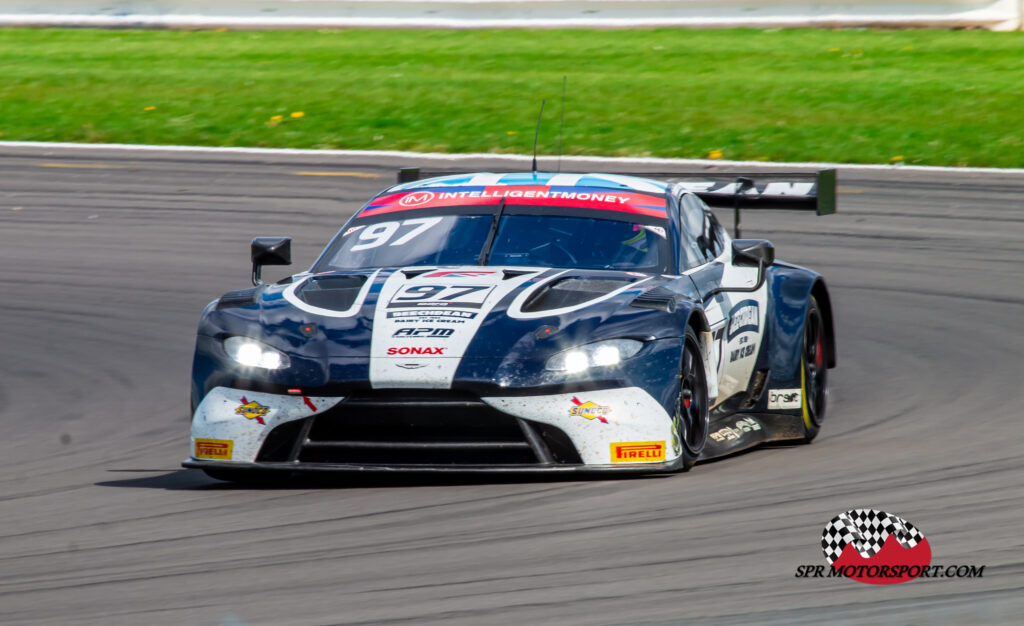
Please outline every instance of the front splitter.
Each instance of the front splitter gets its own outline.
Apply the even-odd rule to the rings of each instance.
[[[278,472],[399,473],[445,473],[449,474],[466,473],[534,474],[547,473],[585,474],[596,473],[605,473],[662,474],[677,471],[681,468],[681,459],[663,463],[636,464],[622,465],[615,464],[589,465],[580,464],[566,465],[508,465],[498,466],[476,465],[381,465],[290,463],[248,463],[207,461],[188,459],[182,462],[182,467],[189,468],[228,471]]]

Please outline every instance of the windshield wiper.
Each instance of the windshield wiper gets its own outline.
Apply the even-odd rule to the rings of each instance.
[[[478,258],[478,265],[485,265],[488,263],[492,247],[505,206],[505,197],[501,197],[499,204],[498,212],[494,215],[489,232]]]

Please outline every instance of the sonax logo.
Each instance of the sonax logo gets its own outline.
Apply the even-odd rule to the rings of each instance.
[[[433,200],[434,196],[433,192],[426,191],[420,192],[410,193],[402,197],[399,201],[399,205],[406,207],[413,207],[427,204]]]
[[[665,441],[650,441],[648,442],[634,442],[610,443],[611,459],[611,463],[627,463],[665,461]]]
[[[233,441],[229,440],[201,439],[196,439],[194,457],[198,459],[231,460],[233,448]]]
[[[446,348],[442,347],[402,347],[400,348],[392,347],[387,349],[387,355],[392,356],[399,355],[403,356],[408,355],[434,355],[439,356],[443,355]]]

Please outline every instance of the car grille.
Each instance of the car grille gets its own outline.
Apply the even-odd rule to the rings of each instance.
[[[277,426],[267,437],[257,457],[257,462],[295,462],[305,464],[344,464],[394,466],[528,466],[583,463],[568,436],[558,428],[505,414],[489,406],[476,397],[449,392],[437,393],[423,392],[407,393],[402,390],[384,390],[349,397],[331,409],[306,419]]]

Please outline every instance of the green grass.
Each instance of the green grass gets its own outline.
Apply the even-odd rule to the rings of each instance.
[[[530,153],[539,100],[549,101],[539,143],[542,155],[556,153],[562,75],[569,77],[564,140],[566,154],[701,157],[719,153],[726,159],[887,163],[900,156],[906,163],[1024,167],[1024,33],[921,31],[726,30],[556,31],[273,31],[264,32],[47,30],[0,30],[0,140],[21,140],[476,152]]]

